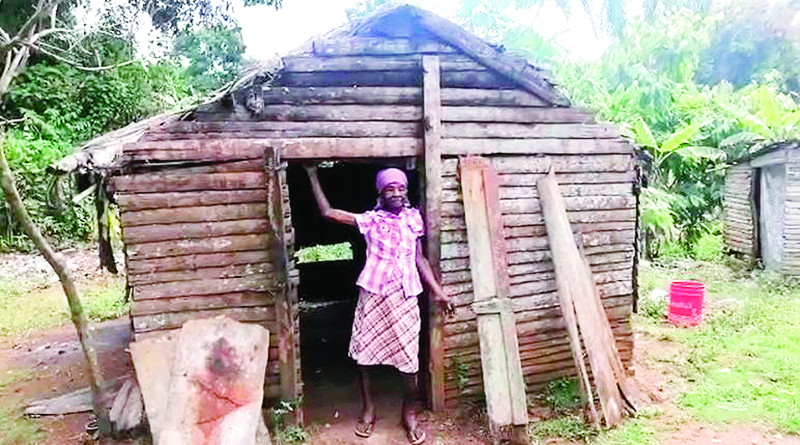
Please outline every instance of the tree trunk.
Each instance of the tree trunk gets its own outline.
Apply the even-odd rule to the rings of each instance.
[[[89,366],[89,374],[95,415],[97,416],[99,429],[101,434],[110,432],[110,425],[101,403],[102,374],[98,364],[97,353],[93,345],[87,339],[87,323],[77,289],[74,282],[68,272],[66,264],[61,256],[55,252],[31,219],[18,193],[12,174],[5,156],[4,147],[4,137],[0,133],[0,185],[17,220],[23,225],[25,232],[48,262],[58,276],[66,296],[72,320]]]

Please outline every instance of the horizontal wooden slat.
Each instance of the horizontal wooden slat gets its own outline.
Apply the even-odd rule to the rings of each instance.
[[[594,196],[598,195],[619,196],[624,196],[628,195],[633,196],[633,188],[631,184],[620,183],[622,184],[568,184],[560,185],[559,189],[563,197]],[[500,199],[538,199],[538,189],[535,187],[522,187],[500,187],[499,194]],[[461,202],[462,198],[460,190],[452,188],[442,190],[442,202]]]
[[[267,86],[262,89],[262,97],[267,104],[318,105],[350,104],[381,105],[421,105],[422,101],[421,89],[417,87],[367,87],[363,86],[353,87],[277,87]],[[486,114],[484,107],[542,107],[546,105],[541,99],[527,92],[516,89],[491,89],[487,90],[474,88],[443,88],[441,92],[441,101],[444,106],[465,107],[461,109],[449,109],[450,118],[459,121],[475,121],[474,116],[480,113]],[[550,112],[542,113],[540,119],[558,119],[558,121],[581,122],[588,122],[586,117],[591,115],[580,110],[559,108],[557,109],[549,108]],[[503,112],[491,113],[498,116]]]
[[[371,87],[386,86],[393,87],[422,86],[422,70],[413,71],[336,71],[314,72],[280,72],[278,78],[274,81],[274,85],[289,87],[332,87],[355,86]],[[487,70],[461,71],[453,71],[441,70],[441,87],[447,88],[511,89],[515,87],[514,83],[504,77]]]
[[[208,254],[222,252],[248,251],[262,249],[267,249],[267,234],[259,235],[238,235],[221,237],[157,242],[131,245],[127,246],[127,252],[128,258],[133,260],[187,255],[194,254]]]
[[[307,72],[330,71],[418,71],[422,69],[421,64],[422,54],[412,55],[394,55],[390,57],[366,56],[350,56],[316,57],[305,55],[283,57],[282,72]],[[475,71],[483,70],[487,68],[468,57],[459,55],[441,55],[440,60],[440,66],[443,71]]]
[[[239,137],[272,139],[279,138],[310,137],[421,137],[421,124],[417,122],[372,121],[362,122],[296,121],[256,121],[252,122],[234,121],[200,122],[177,122],[171,125],[162,132],[149,134],[146,140],[152,140],[165,139],[170,134],[174,138],[212,138]]]
[[[225,173],[203,174],[146,173],[114,177],[114,186],[117,191],[132,193],[149,193],[187,191],[233,190],[256,189],[263,189],[265,185],[265,174],[261,172],[245,172],[241,173]],[[175,153],[182,153],[176,149]]]
[[[151,315],[133,316],[132,319],[133,329],[137,333],[179,328],[182,324],[189,320],[203,318],[209,318],[221,315],[225,315],[241,322],[257,322],[275,319],[274,307],[249,307],[245,308],[235,308],[169,313]]]
[[[341,56],[364,55],[383,55],[455,53],[456,49],[451,46],[432,40],[419,40],[355,37],[337,39],[321,39],[313,42],[313,54],[320,56]]]
[[[600,125],[588,124],[540,123],[533,124],[521,123],[505,123],[464,122],[466,123],[444,123],[443,128],[443,137],[458,139],[479,139],[483,138],[498,139],[544,139],[548,138],[563,139],[610,139],[619,137],[619,132],[614,128]]]
[[[138,285],[134,289],[134,301],[152,299],[156,299],[205,295],[224,294],[240,292],[262,292],[275,286],[270,276],[264,275],[249,275],[240,277],[209,279]]]
[[[501,106],[451,106],[443,106],[442,120],[447,123],[445,127],[447,137],[472,137],[459,135],[459,127],[450,125],[452,129],[446,130],[449,124],[462,122],[483,123],[556,124],[590,124],[594,121],[592,115],[585,111],[573,108],[546,108],[542,107],[538,108],[526,106],[521,107]],[[609,128],[605,134],[611,137],[618,137],[619,133]]]
[[[633,154],[633,148],[629,143],[622,140],[610,139],[537,139],[533,140],[527,139],[460,139],[448,138],[441,141],[442,155],[454,155],[467,154],[480,155],[505,154]]]
[[[216,266],[158,272],[129,273],[128,279],[128,283],[132,285],[166,283],[185,281],[215,279],[221,279],[257,275],[266,275],[272,271],[272,264],[267,262],[259,263],[235,264],[223,266]]]
[[[183,223],[210,223],[220,221],[249,220],[266,219],[266,203],[246,203],[242,204],[230,204],[210,206],[171,208],[122,212],[121,217],[124,227],[130,227],[155,224],[160,225]],[[227,226],[219,226],[220,231],[225,231]],[[198,227],[186,227],[188,232]],[[141,228],[137,233],[145,236]],[[173,235],[164,239],[176,239]],[[173,227],[173,230],[180,230],[180,227]],[[211,230],[213,223],[207,227]],[[257,233],[264,233],[263,229]],[[154,234],[157,238],[160,234]]]
[[[632,156],[617,154],[599,154],[590,156],[573,156],[569,155],[561,156],[550,156],[546,157],[518,155],[514,156],[495,156],[490,158],[493,167],[500,175],[524,173],[529,174],[547,174],[551,167],[557,174],[594,172],[629,172],[633,170]],[[447,158],[442,161],[442,175],[447,176],[455,176],[458,166],[458,160],[454,158]]]
[[[260,202],[266,202],[266,189],[246,189],[244,190],[224,190],[153,193],[136,193],[132,194],[116,193],[115,199],[123,212],[129,211],[155,209],[189,207]]]
[[[187,252],[183,254],[169,257],[146,259],[128,258],[127,270],[130,275],[146,274],[199,269],[209,267],[223,267],[233,265],[243,265],[270,261],[269,251],[261,246],[256,250],[246,251],[234,251],[221,252],[212,250],[210,253],[202,254]]]
[[[620,209],[631,209],[636,207],[636,200],[635,196],[615,195],[607,196],[572,196],[564,198],[567,211],[609,210]],[[500,202],[500,209],[503,215],[520,214],[536,214],[542,212],[538,199],[502,199]],[[454,202],[443,202],[442,207],[441,214],[447,217],[460,216],[464,214],[463,204],[458,201]]]
[[[586,224],[598,222],[611,222],[618,221],[622,222],[635,221],[636,214],[634,209],[625,209],[621,210],[609,210],[573,211],[569,213],[570,222],[574,224]],[[541,214],[511,214],[502,216],[504,227],[538,226],[544,224]],[[460,230],[465,228],[464,218],[460,216],[455,216],[451,217],[442,217],[441,222],[442,230]]]
[[[133,302],[131,308],[131,314],[135,316],[203,310],[230,308],[240,308],[262,306],[269,306],[274,304],[274,297],[267,292],[240,292],[220,295],[195,295],[183,297],[145,300],[138,300]]]

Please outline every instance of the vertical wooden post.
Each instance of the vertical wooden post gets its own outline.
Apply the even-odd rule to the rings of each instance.
[[[297,346],[296,330],[298,319],[296,300],[296,287],[290,282],[289,269],[290,265],[288,253],[283,189],[285,165],[280,158],[280,149],[268,146],[265,150],[265,165],[267,176],[267,216],[270,228],[272,261],[275,272],[276,312],[277,325],[279,372],[280,372],[281,398],[286,401],[296,401],[301,396],[299,380],[299,360]],[[297,423],[303,423],[302,407],[297,408],[294,418]]]
[[[423,80],[424,138],[425,186],[425,205],[427,246],[427,256],[437,280],[441,280],[440,261],[440,229],[441,197],[442,190],[440,141],[441,137],[441,101],[440,68],[438,56],[422,56]],[[430,382],[430,399],[432,411],[440,411],[444,408],[445,394],[443,327],[443,317],[435,304],[430,304],[430,357],[429,362]]]
[[[96,185],[95,194],[95,201],[98,235],[98,250],[100,262],[100,266],[106,269],[113,274],[117,274],[118,272],[113,252],[109,222],[109,201],[105,191],[105,178],[101,173],[95,176]]]

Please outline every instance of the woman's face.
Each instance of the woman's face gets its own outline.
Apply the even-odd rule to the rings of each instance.
[[[404,207],[407,200],[407,187],[401,183],[394,182],[387,185],[383,188],[380,195],[384,208],[390,211],[399,211]]]

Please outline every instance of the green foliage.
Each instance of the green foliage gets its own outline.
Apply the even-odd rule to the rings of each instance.
[[[458,356],[454,356],[451,360],[452,368],[454,369],[456,378],[457,386],[460,392],[464,390],[469,382],[469,366],[461,361]]]
[[[571,441],[578,441],[587,442],[597,435],[597,431],[592,428],[582,417],[571,415],[567,415],[551,419],[533,422],[529,424],[528,431],[533,443],[539,443],[540,440],[545,440],[551,438],[560,438]]]
[[[599,435],[594,443],[598,445],[654,445],[658,444],[656,437],[655,431],[642,420],[638,419],[634,419],[612,430],[605,431]]]
[[[270,429],[273,435],[273,438],[278,445],[289,445],[305,443],[309,438],[309,433],[301,426],[291,423],[290,419],[293,414],[302,404],[302,398],[290,401],[280,400],[269,412],[270,417]]]
[[[573,378],[562,378],[548,383],[544,391],[543,398],[544,403],[558,413],[562,413],[579,408],[582,404],[580,394],[580,386],[577,379]]]
[[[692,247],[692,257],[701,261],[720,261],[723,257],[725,249],[725,243],[724,238],[721,232],[714,233],[706,233],[699,237]]]
[[[347,242],[330,245],[320,245],[302,248],[296,251],[295,255],[299,263],[322,262],[326,261],[349,260],[353,259],[353,253],[351,244]]]
[[[241,67],[242,58],[245,48],[240,29],[236,28],[231,29],[220,27],[214,27],[182,32],[176,38],[174,44],[174,52],[186,65],[184,74],[198,93],[207,94],[216,90],[235,79]]]

